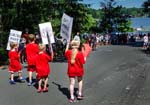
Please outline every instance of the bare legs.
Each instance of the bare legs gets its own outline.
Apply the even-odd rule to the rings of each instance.
[[[20,80],[23,79],[22,74],[22,72],[18,72],[18,75]]]
[[[38,82],[38,90],[41,90],[42,89],[41,84],[42,86],[42,80],[41,78]]]
[[[14,72],[10,72],[10,82],[9,80],[10,84],[16,84],[15,80],[14,79]],[[18,74],[20,82],[24,82],[23,79],[21,70],[20,72],[19,70]]]
[[[28,72],[29,78],[29,83],[32,83],[32,72],[30,71]]]
[[[70,92],[70,98],[73,99],[74,99],[74,91],[75,81],[75,77],[71,77],[69,78],[70,80],[70,86],[69,84]],[[83,82],[82,77],[77,77],[78,83],[78,95],[81,96],[82,96],[82,92]]]
[[[14,81],[14,73],[10,73],[10,80],[13,81]]]
[[[10,73],[10,80],[13,81],[14,81],[14,73]],[[19,79],[23,79],[22,74],[22,72],[18,72]]]
[[[70,79],[70,98],[73,99],[74,99],[74,91],[75,79],[76,78],[72,77]]]
[[[46,78],[44,78],[44,89],[42,89],[42,81],[43,79],[42,78],[38,80],[38,91],[39,93],[43,91],[44,92],[48,92],[48,87],[47,89],[48,81],[48,77]]]
[[[49,77],[45,78],[44,83],[44,89],[47,89],[48,82],[48,78]]]
[[[78,95],[82,96],[82,92],[83,82],[82,77],[78,77],[78,88],[79,90]]]

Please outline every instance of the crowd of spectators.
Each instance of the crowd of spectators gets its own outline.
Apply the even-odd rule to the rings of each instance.
[[[88,42],[92,49],[92,51],[94,51],[96,50],[98,46],[107,45],[112,45],[110,44],[117,45],[122,45],[140,43],[144,50],[145,49],[150,49],[150,33],[144,34],[135,34],[131,33],[117,34],[113,34],[105,33],[107,34],[91,33],[92,34],[87,33],[81,34],[78,32],[74,36],[73,38],[80,41],[81,45],[86,42]],[[55,43],[52,44],[53,52],[54,50],[54,61],[60,59],[63,61],[64,60],[65,60],[64,54],[67,43],[67,40],[62,38],[60,35],[56,35],[58,36],[54,36],[55,40]],[[25,31],[21,38],[19,50],[22,50],[21,57],[21,63],[26,62],[26,57],[25,50],[24,50],[27,43],[28,43],[27,39],[28,35],[28,31],[29,30]],[[37,39],[36,43],[41,42],[40,38],[37,34]]]

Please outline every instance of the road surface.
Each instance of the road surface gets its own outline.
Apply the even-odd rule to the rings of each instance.
[[[122,46],[113,46],[102,46],[97,49],[97,51],[93,51],[84,66],[85,68],[84,85],[84,91],[83,91],[85,98],[84,100],[73,103],[75,105],[150,105],[150,56],[142,51],[140,47]],[[51,66],[51,72],[49,80],[49,93],[37,93],[36,86],[27,86],[27,83],[18,83],[15,85],[10,85],[8,82],[9,72],[8,74],[7,69],[0,70],[0,105],[72,105],[68,102],[69,92],[68,88],[69,84],[68,78],[66,74],[67,66],[67,62],[54,62],[50,64]],[[27,75],[26,69],[26,64],[24,64],[23,74],[25,78]],[[75,89],[77,93],[77,83]]]

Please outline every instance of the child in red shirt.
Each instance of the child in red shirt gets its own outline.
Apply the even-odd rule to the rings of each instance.
[[[83,99],[82,90],[83,81],[82,78],[84,74],[84,70],[83,65],[85,62],[84,57],[82,52],[78,50],[80,43],[77,41],[74,40],[71,42],[72,48],[71,50],[67,50],[69,49],[69,45],[68,43],[65,51],[65,55],[68,61],[68,73],[67,73],[69,77],[70,81],[70,97],[69,102],[75,102],[74,94],[75,78],[76,76],[78,80],[79,91],[78,94],[77,99]]]
[[[28,86],[31,86],[32,84],[32,76],[33,72],[36,72],[35,60],[37,55],[39,51],[38,46],[35,42],[36,38],[34,34],[29,34],[28,39],[29,43],[26,45],[26,52],[28,67],[28,73],[29,79]]]
[[[44,92],[48,92],[47,83],[48,85],[48,76],[50,73],[49,61],[52,61],[53,57],[52,50],[51,52],[51,56],[49,56],[46,52],[46,46],[42,44],[39,44],[39,49],[40,51],[36,58],[36,68],[37,72],[38,84],[38,91],[37,92],[39,93],[43,91]],[[42,79],[44,79],[44,88],[43,90],[41,85],[42,83]]]
[[[19,78],[19,79],[22,83],[24,80],[22,76],[22,70],[21,72],[22,67],[20,62],[20,58],[19,54],[16,49],[18,49],[18,47],[17,43],[13,42],[10,42],[10,47],[11,49],[8,54],[9,60],[9,65],[10,79],[10,84],[16,84],[16,82],[14,80],[14,73],[18,72]]]

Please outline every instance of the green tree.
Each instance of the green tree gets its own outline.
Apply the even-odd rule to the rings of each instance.
[[[6,44],[8,40],[8,35],[9,31],[12,27],[13,21],[15,17],[16,12],[14,8],[15,2],[14,4],[13,0],[0,0],[0,47],[4,48],[4,49],[6,48]]]
[[[65,8],[64,12],[68,14],[69,16],[73,17],[73,31],[72,29],[73,33],[76,33],[78,31],[83,32],[88,30],[89,29],[85,27],[87,26],[85,26],[87,22],[90,22],[86,19],[88,18],[87,11],[87,10],[86,6],[80,3],[77,2],[80,0],[67,0],[69,1],[65,0],[67,1],[66,4],[67,2],[66,6],[67,5]]]
[[[130,25],[130,20],[128,19],[128,15],[123,13],[122,10],[123,7],[121,6],[116,6],[116,1],[114,0],[103,0],[105,1],[101,2],[102,11],[103,13],[102,18],[100,22],[100,30],[103,32],[109,32],[109,33],[118,31],[122,32],[126,32],[130,30],[131,30],[130,27],[131,23]]]
[[[84,30],[84,32],[89,32],[92,31],[90,32],[94,31],[90,29],[93,27],[95,27],[96,23],[96,20],[91,16],[93,15],[88,14],[86,18],[87,23],[86,21],[85,24],[83,28]]]
[[[147,12],[148,17],[150,17],[150,0],[148,0],[144,2],[143,4],[143,8],[144,8],[143,10],[146,14]]]

